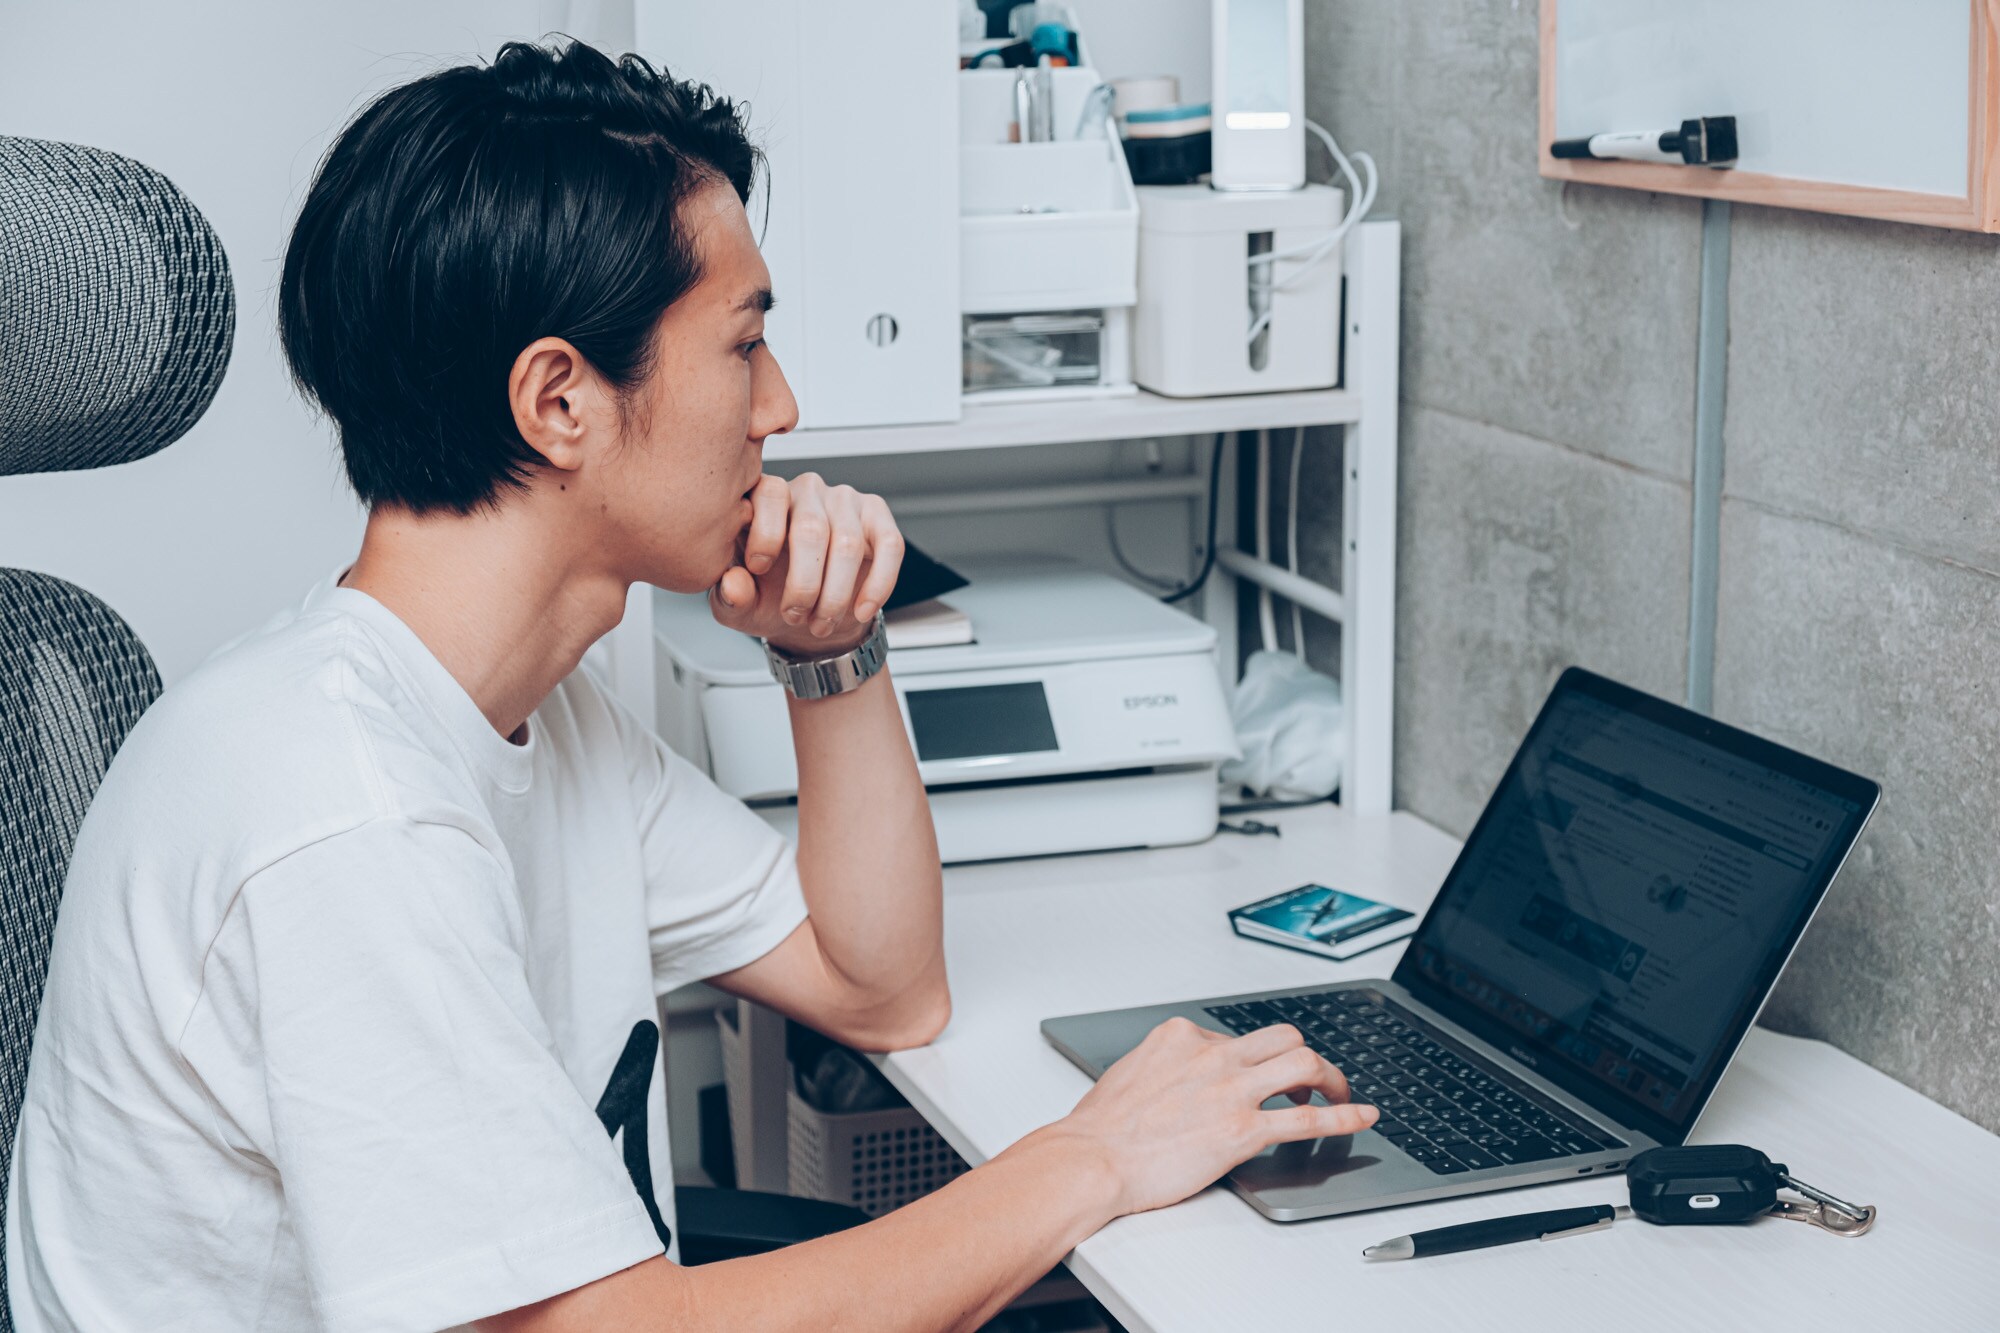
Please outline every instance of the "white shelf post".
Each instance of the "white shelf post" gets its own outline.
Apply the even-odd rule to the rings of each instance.
[[[1342,805],[1359,814],[1387,813],[1392,806],[1399,413],[1400,224],[1394,220],[1359,224],[1347,239],[1344,261],[1347,280],[1345,385],[1361,399],[1360,420],[1343,429],[1343,523],[1341,669],[1348,761],[1343,778]]]

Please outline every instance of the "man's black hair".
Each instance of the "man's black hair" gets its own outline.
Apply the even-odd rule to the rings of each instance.
[[[349,479],[365,504],[469,513],[524,482],[535,456],[515,426],[506,390],[511,369],[522,348],[544,335],[567,339],[621,394],[647,377],[652,333],[665,310],[699,281],[699,264],[679,206],[702,185],[725,182],[746,202],[759,160],[736,107],[704,85],[676,80],[636,55],[615,61],[581,42],[546,46],[509,42],[489,65],[448,68],[382,94],[353,119],[328,152],[308,193],[285,255],[278,308],[282,344],[298,386],[336,423]]]

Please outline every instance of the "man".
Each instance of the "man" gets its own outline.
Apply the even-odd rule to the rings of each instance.
[[[282,339],[300,385],[337,424],[348,474],[371,511],[358,559],[163,697],[127,740],[82,827],[61,911],[8,1200],[9,1293],[20,1329],[931,1329],[975,1326],[1111,1217],[1178,1201],[1269,1142],[1355,1132],[1374,1118],[1288,1027],[1228,1040],[1184,1024],[1161,1029],[1063,1118],[935,1194],[865,1227],[766,1256],[688,1269],[675,1264],[656,996],[701,977],[869,1050],[929,1042],[948,1022],[938,859],[924,795],[880,656],[877,615],[895,582],[902,542],[882,500],[819,481],[761,476],[761,443],[795,424],[795,404],[761,333],[770,285],[743,208],[757,159],[730,104],[630,59],[514,44],[490,66],[450,69],[383,95],[339,137],[303,204],[279,291]],[[790,702],[800,784],[797,851],[642,730],[577,665],[619,618],[634,582],[709,593],[719,621],[766,641]]]

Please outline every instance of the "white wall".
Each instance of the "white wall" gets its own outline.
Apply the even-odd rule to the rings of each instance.
[[[171,684],[226,639],[260,622],[354,552],[362,518],[340,472],[332,432],[311,417],[288,383],[275,337],[275,287],[285,239],[310,174],[334,133],[370,94],[444,63],[491,55],[502,40],[560,28],[620,41],[617,0],[348,0],[311,4],[218,0],[73,0],[0,4],[0,133],[81,142],[125,153],[165,173],[215,225],[230,259],[238,294],[238,327],[232,363],[210,412],[184,439],[151,459],[87,473],[0,478],[0,564],[53,572],[98,594],[132,623]]]
[[[1211,0],[1070,0],[1094,61],[1106,79],[1168,74],[1179,77],[1183,101],[1192,103],[1209,100]]]

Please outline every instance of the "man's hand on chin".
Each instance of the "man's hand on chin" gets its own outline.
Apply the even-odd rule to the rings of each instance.
[[[946,1025],[951,1008],[942,947],[941,869],[928,801],[887,670],[828,701],[788,700],[797,771],[797,867],[808,919],[761,959],[710,980],[725,991],[762,1003],[859,1049],[889,1050],[927,1043]],[[750,493],[751,514],[738,556],[710,593],[711,609],[720,624],[767,640],[779,650],[800,658],[832,657],[862,643],[895,585],[904,552],[903,540],[883,500],[806,474],[790,482],[766,475]]]
[[[716,621],[800,657],[830,657],[860,644],[896,585],[905,545],[885,500],[845,485],[829,487],[818,474],[808,472],[789,482],[767,474],[750,493],[752,515],[739,547],[739,562],[726,571],[709,596]]]

